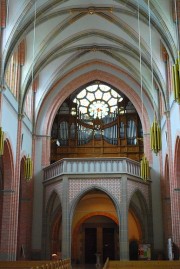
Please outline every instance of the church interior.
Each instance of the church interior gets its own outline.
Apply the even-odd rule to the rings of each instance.
[[[0,260],[5,261],[32,260],[49,260],[54,252],[61,259],[70,259],[74,265],[105,263],[107,259],[124,261],[135,260],[178,260],[180,245],[180,58],[180,0],[0,0]]]

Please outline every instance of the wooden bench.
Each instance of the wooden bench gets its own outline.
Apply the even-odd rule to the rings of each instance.
[[[66,260],[50,261],[46,260],[36,261],[0,261],[0,268],[3,269],[11,269],[9,268],[16,269],[70,269],[71,267],[70,259],[64,259]]]
[[[103,269],[141,269],[180,269],[180,260],[176,261],[155,261],[113,261],[109,260],[111,261],[107,261],[104,266]]]

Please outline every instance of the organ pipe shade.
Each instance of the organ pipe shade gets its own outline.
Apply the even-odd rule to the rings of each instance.
[[[2,127],[0,127],[0,156],[3,155],[4,151],[4,132],[2,131]]]
[[[172,68],[172,72],[173,72],[172,76],[173,80],[173,84],[174,98],[176,102],[180,104],[180,56],[179,56]]]
[[[144,155],[140,163],[140,174],[141,178],[145,181],[147,181],[147,180],[149,177],[149,163],[146,157]]]
[[[28,182],[32,177],[33,169],[33,164],[32,159],[28,156],[25,161],[25,168],[24,175],[25,173],[25,178]]]
[[[156,120],[155,119],[151,127],[150,132],[150,138],[151,148],[153,152],[157,154],[161,149],[162,147],[161,132],[161,130]]]

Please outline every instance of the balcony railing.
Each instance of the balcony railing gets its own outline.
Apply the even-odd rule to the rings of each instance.
[[[140,177],[140,163],[126,158],[85,158],[71,159],[67,158],[69,159],[63,159],[52,164],[44,169],[44,180],[46,181],[57,177],[65,174],[69,175],[76,174],[80,174],[78,175],[84,174],[88,175],[89,174],[122,174],[124,173],[132,175],[138,177]]]

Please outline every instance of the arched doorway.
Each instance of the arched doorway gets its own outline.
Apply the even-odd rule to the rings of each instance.
[[[118,226],[111,218],[99,215],[98,216],[94,216],[87,219],[80,227],[84,241],[84,262],[87,264],[96,263],[96,255],[100,254],[100,258],[103,264],[106,260],[108,256],[110,260],[114,260],[116,255],[117,258],[117,248],[119,236],[118,235]]]
[[[99,254],[101,263],[104,263],[107,257],[109,257],[112,259],[119,259],[119,226],[117,214],[116,209],[112,200],[107,194],[100,190],[94,189],[85,194],[79,201],[74,212],[73,220],[72,225],[72,259],[74,263],[96,264],[96,254]]]

